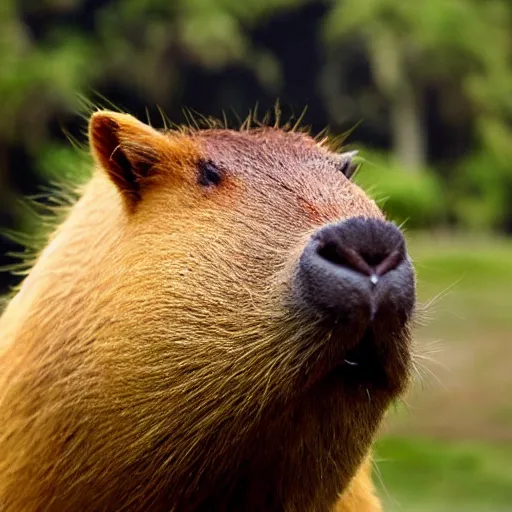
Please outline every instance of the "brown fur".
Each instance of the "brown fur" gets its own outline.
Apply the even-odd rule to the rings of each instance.
[[[90,139],[98,167],[82,196],[48,244],[0,320],[0,508],[2,512],[135,510],[170,511],[232,510],[282,512],[371,512],[381,510],[372,488],[368,453],[379,422],[390,401],[402,391],[408,374],[408,354],[405,347],[390,370],[396,381],[392,390],[345,391],[334,378],[327,378],[310,388],[302,389],[303,375],[331,335],[288,309],[286,301],[290,272],[309,235],[322,224],[356,215],[383,217],[374,203],[335,168],[338,158],[306,135],[267,128],[239,132],[217,130],[159,133],[126,115],[98,112],[91,118]],[[210,159],[226,172],[219,188],[203,189],[196,183],[197,160]],[[123,173],[126,160],[132,172],[128,178]]]

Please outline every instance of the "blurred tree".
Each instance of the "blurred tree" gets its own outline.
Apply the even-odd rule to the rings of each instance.
[[[413,171],[424,167],[427,159],[425,108],[425,88],[431,86],[447,89],[455,88],[467,96],[476,111],[488,112],[479,123],[482,137],[490,136],[488,123],[498,123],[510,118],[510,96],[506,91],[512,90],[512,70],[510,66],[511,37],[510,26],[511,6],[509,0],[430,0],[426,2],[405,2],[401,0],[332,0],[332,7],[326,19],[326,42],[333,46],[341,39],[360,38],[366,47],[375,83],[389,105],[394,148],[398,162],[406,169]]]

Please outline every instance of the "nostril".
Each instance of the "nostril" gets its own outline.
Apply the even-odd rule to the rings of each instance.
[[[376,285],[378,278],[397,267],[404,260],[404,253],[399,247],[391,251],[367,253],[357,251],[355,248],[345,244],[340,240],[328,240],[320,243],[317,250],[318,255],[332,264],[350,269],[358,272],[371,278],[372,282]]]
[[[377,276],[381,276],[390,271],[394,269],[403,261],[404,257],[403,252],[397,249],[388,254],[385,258],[382,259],[375,269],[375,273]]]
[[[332,241],[320,245],[318,249],[318,255],[333,264],[344,267],[350,268],[368,276],[372,275],[372,268],[358,252],[351,247],[346,246],[338,242]]]

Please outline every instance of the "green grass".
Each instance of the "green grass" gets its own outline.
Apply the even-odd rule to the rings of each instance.
[[[504,445],[497,445],[480,442],[445,442],[420,438],[402,439],[390,437],[379,441],[376,447],[377,468],[384,485],[376,480],[386,512],[406,511],[411,512],[510,512],[512,508],[512,444]]]
[[[419,299],[425,302],[440,294],[428,315],[427,325],[419,329],[418,336],[420,343],[436,339],[442,351],[434,358],[450,368],[448,372],[432,366],[443,386],[425,386],[412,399],[412,413],[402,406],[390,417],[392,426],[400,426],[377,443],[376,460],[382,483],[375,477],[386,512],[512,512],[512,364],[512,240],[494,238],[485,236],[411,233],[408,237],[409,249],[417,269]],[[446,440],[439,440],[439,431]]]
[[[417,269],[419,295],[421,300],[426,301],[440,294],[446,296],[438,303],[440,312],[436,314],[436,323],[440,321],[443,328],[462,328],[469,327],[471,331],[476,325],[478,329],[487,332],[498,328],[512,331],[512,316],[510,312],[512,307],[512,240],[473,235],[459,236],[444,235],[436,237],[430,234],[412,234],[409,238],[409,248]]]

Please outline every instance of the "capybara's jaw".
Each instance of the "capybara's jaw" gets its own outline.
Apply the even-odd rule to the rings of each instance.
[[[392,398],[398,395],[407,384],[411,361],[409,325],[415,305],[415,279],[412,265],[408,257],[404,238],[394,224],[375,219],[353,218],[342,222],[325,226],[314,233],[301,254],[292,279],[292,297],[298,314],[315,320],[319,327],[317,339],[310,340],[309,345],[316,345],[313,358],[305,364],[304,379],[308,387],[323,379],[340,382],[345,392],[362,388],[388,394]]]

